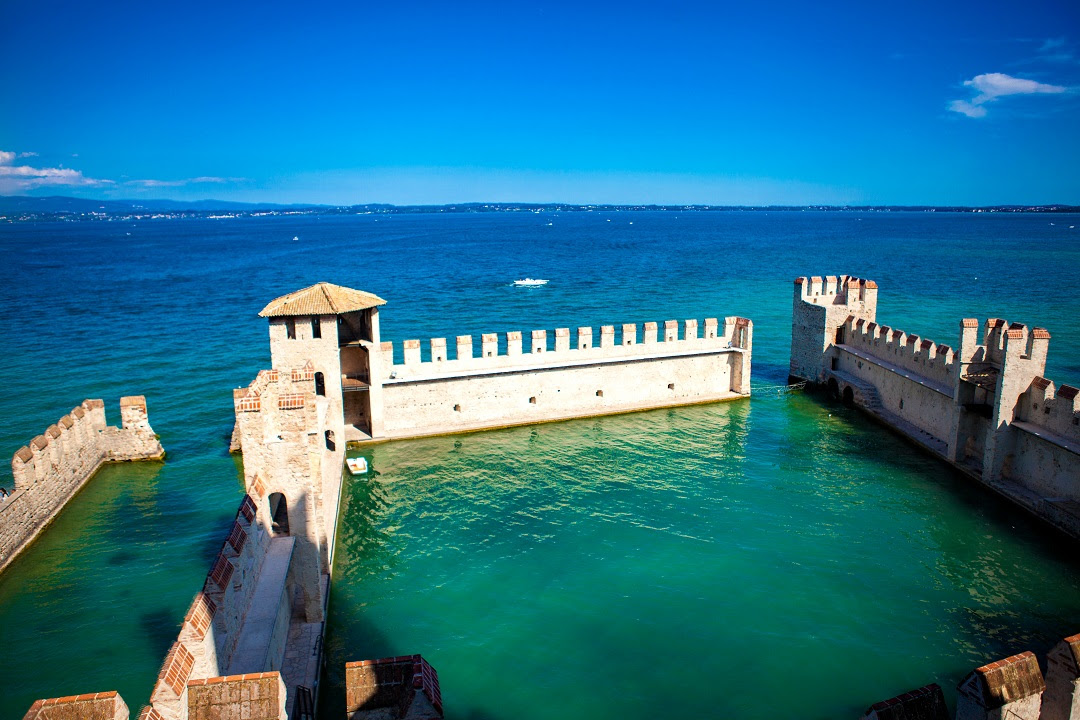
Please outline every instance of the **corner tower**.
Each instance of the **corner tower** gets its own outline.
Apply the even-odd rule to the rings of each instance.
[[[794,293],[789,383],[805,381],[816,384],[823,382],[831,356],[830,350],[834,344],[842,344],[845,322],[850,317],[872,323],[876,320],[877,283],[844,275],[821,277],[800,277],[794,280]]]
[[[380,336],[378,310],[386,301],[373,294],[328,283],[322,282],[277,298],[270,302],[258,315],[268,318],[272,369],[289,370],[309,366],[314,375],[316,395],[326,397],[328,404],[327,424],[342,441],[367,439],[381,435],[382,405],[379,360]]]

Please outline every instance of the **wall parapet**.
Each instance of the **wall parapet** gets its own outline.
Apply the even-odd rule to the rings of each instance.
[[[936,343],[913,334],[849,315],[844,324],[843,345],[849,345],[877,358],[929,379],[935,383],[951,388],[955,385],[958,366],[955,353],[950,346]]]
[[[706,318],[701,325],[694,319],[684,321],[680,338],[679,323],[673,320],[665,321],[663,336],[659,336],[657,322],[648,322],[639,328],[639,324],[627,323],[620,326],[619,343],[616,342],[616,325],[607,325],[600,327],[599,344],[594,344],[593,327],[579,327],[572,342],[570,328],[556,328],[553,335],[546,330],[531,330],[529,352],[522,352],[522,331],[505,332],[505,352],[499,353],[498,335],[491,332],[481,336],[481,354],[474,356],[472,335],[456,337],[457,357],[451,360],[446,354],[446,338],[431,338],[431,352],[427,360],[421,360],[421,341],[413,339],[402,342],[402,363],[383,363],[383,382],[388,384],[409,379],[505,370],[515,371],[585,362],[603,363],[638,358],[672,356],[683,354],[749,350],[751,321],[740,317],[726,317],[722,326],[716,318]],[[393,342],[382,342],[381,348],[389,357],[393,356]],[[549,338],[554,338],[554,348],[549,348]]]
[[[0,572],[52,521],[64,506],[104,463],[163,459],[165,453],[149,423],[144,396],[126,396],[120,401],[121,427],[107,426],[103,400],[87,399],[14,453],[11,463],[15,491],[7,498],[0,498]]]
[[[1063,384],[1055,390],[1054,382],[1038,375],[1032,382],[1018,406],[1017,419],[1046,430],[1067,441],[1080,447],[1080,389],[1069,385]]]

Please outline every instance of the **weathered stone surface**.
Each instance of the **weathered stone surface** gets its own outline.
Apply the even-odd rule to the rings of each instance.
[[[262,672],[249,674],[217,677],[190,681],[187,688],[187,719],[192,720],[286,720],[286,689],[278,672]]]
[[[1035,656],[1030,652],[1025,652],[982,666],[971,673],[958,685],[957,720],[982,720],[986,718],[1012,718],[1016,720],[1039,720],[1042,693],[1046,686]]]
[[[25,715],[23,720],[129,720],[129,710],[123,699],[114,691],[109,691],[41,700],[37,700]]]

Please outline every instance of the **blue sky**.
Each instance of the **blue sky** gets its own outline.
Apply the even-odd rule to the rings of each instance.
[[[764,204],[931,204],[1080,203],[1080,4],[1075,2],[833,3],[408,3],[70,3],[0,0],[2,104],[0,115],[0,194],[57,194],[104,198],[215,198],[245,201],[396,204],[490,201]]]

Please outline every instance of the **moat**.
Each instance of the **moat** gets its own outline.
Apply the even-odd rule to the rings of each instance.
[[[936,678],[946,686],[978,663],[1023,649],[1045,650],[1080,618],[1076,564],[1060,540],[936,462],[843,409],[798,395],[756,392],[753,400],[375,446],[363,450],[379,476],[346,486],[331,609],[327,687],[343,660],[421,651],[439,667],[451,717],[567,717],[603,711],[645,715],[652,708],[753,717],[762,695],[791,697],[796,706],[767,709],[768,716],[800,708],[814,716],[855,715],[869,703]],[[422,259],[391,280],[408,302],[394,302],[397,327],[446,334],[519,322],[523,329],[611,318],[610,306],[637,294],[604,280],[680,250],[678,290],[620,312],[629,320],[697,316],[703,306],[752,314],[758,329],[754,384],[781,382],[790,279],[807,268],[839,265],[824,246],[808,260],[794,237],[851,233],[850,224],[737,227],[693,226],[689,232],[638,216],[648,235],[635,241],[625,229],[590,247],[590,269],[544,297],[511,294],[487,278],[514,276],[520,263],[499,237],[524,230],[521,218],[447,227],[442,219],[388,232],[364,226],[258,226],[210,228],[236,242],[269,242],[268,257],[246,264],[218,254],[210,240],[190,237],[177,266],[211,266],[202,276],[154,264],[166,237],[147,237],[131,257],[133,295],[117,297],[104,283],[79,302],[105,309],[82,323],[84,351],[103,353],[80,376],[47,383],[61,408],[71,407],[65,391],[105,395],[126,391],[132,371],[144,375],[154,423],[171,455],[165,466],[108,468],[80,495],[54,528],[0,582],[0,644],[8,687],[20,688],[0,711],[17,717],[35,697],[54,695],[63,675],[78,676],[86,689],[117,687],[134,708],[142,703],[176,627],[229,522],[240,491],[235,462],[223,452],[231,419],[223,389],[245,382],[264,361],[263,329],[231,278],[252,271],[257,284],[299,285],[286,263],[312,263],[298,275],[323,274],[332,252],[359,241],[373,257],[371,267],[403,251]],[[920,253],[904,250],[903,262],[879,260],[872,273],[885,288],[905,281],[908,294],[885,299],[890,317],[945,340],[959,315],[978,311],[975,288],[961,289],[932,308],[914,304],[907,268]],[[1044,323],[1055,332],[1055,376],[1075,379],[1076,331],[1063,323],[1076,309],[1064,276],[1056,280],[1061,304],[1005,293],[1006,315]],[[52,419],[60,413],[36,407],[45,384],[27,371],[42,351],[62,352],[60,331],[43,330],[44,348],[11,339],[21,387],[10,400]],[[783,259],[758,277],[694,267],[753,234],[763,252]],[[584,218],[553,243],[523,243],[539,267],[564,264],[579,240],[596,232]],[[158,345],[154,328],[182,324],[206,329],[198,350],[180,336]],[[1020,222],[998,238],[1008,258],[1042,227]],[[914,221],[900,232],[886,222],[870,234],[900,249],[899,236],[940,233]],[[163,282],[219,297],[230,312],[178,297]],[[453,249],[435,274],[433,257],[407,239],[418,235]],[[318,239],[301,250],[267,238],[301,232]],[[943,271],[925,263],[916,287],[940,285]],[[42,281],[55,273],[30,254],[20,260]],[[958,223],[945,230],[984,239],[985,229]],[[351,283],[384,292],[371,271]],[[459,278],[435,296],[436,274]],[[703,678],[724,692],[693,693]],[[152,349],[136,358],[124,353],[138,343]],[[112,259],[98,246],[102,278]],[[455,276],[479,256],[489,264]],[[642,284],[659,292],[664,272]],[[273,294],[255,286],[253,305]],[[36,309],[9,299],[33,321]],[[147,322],[110,328],[125,316]]]

